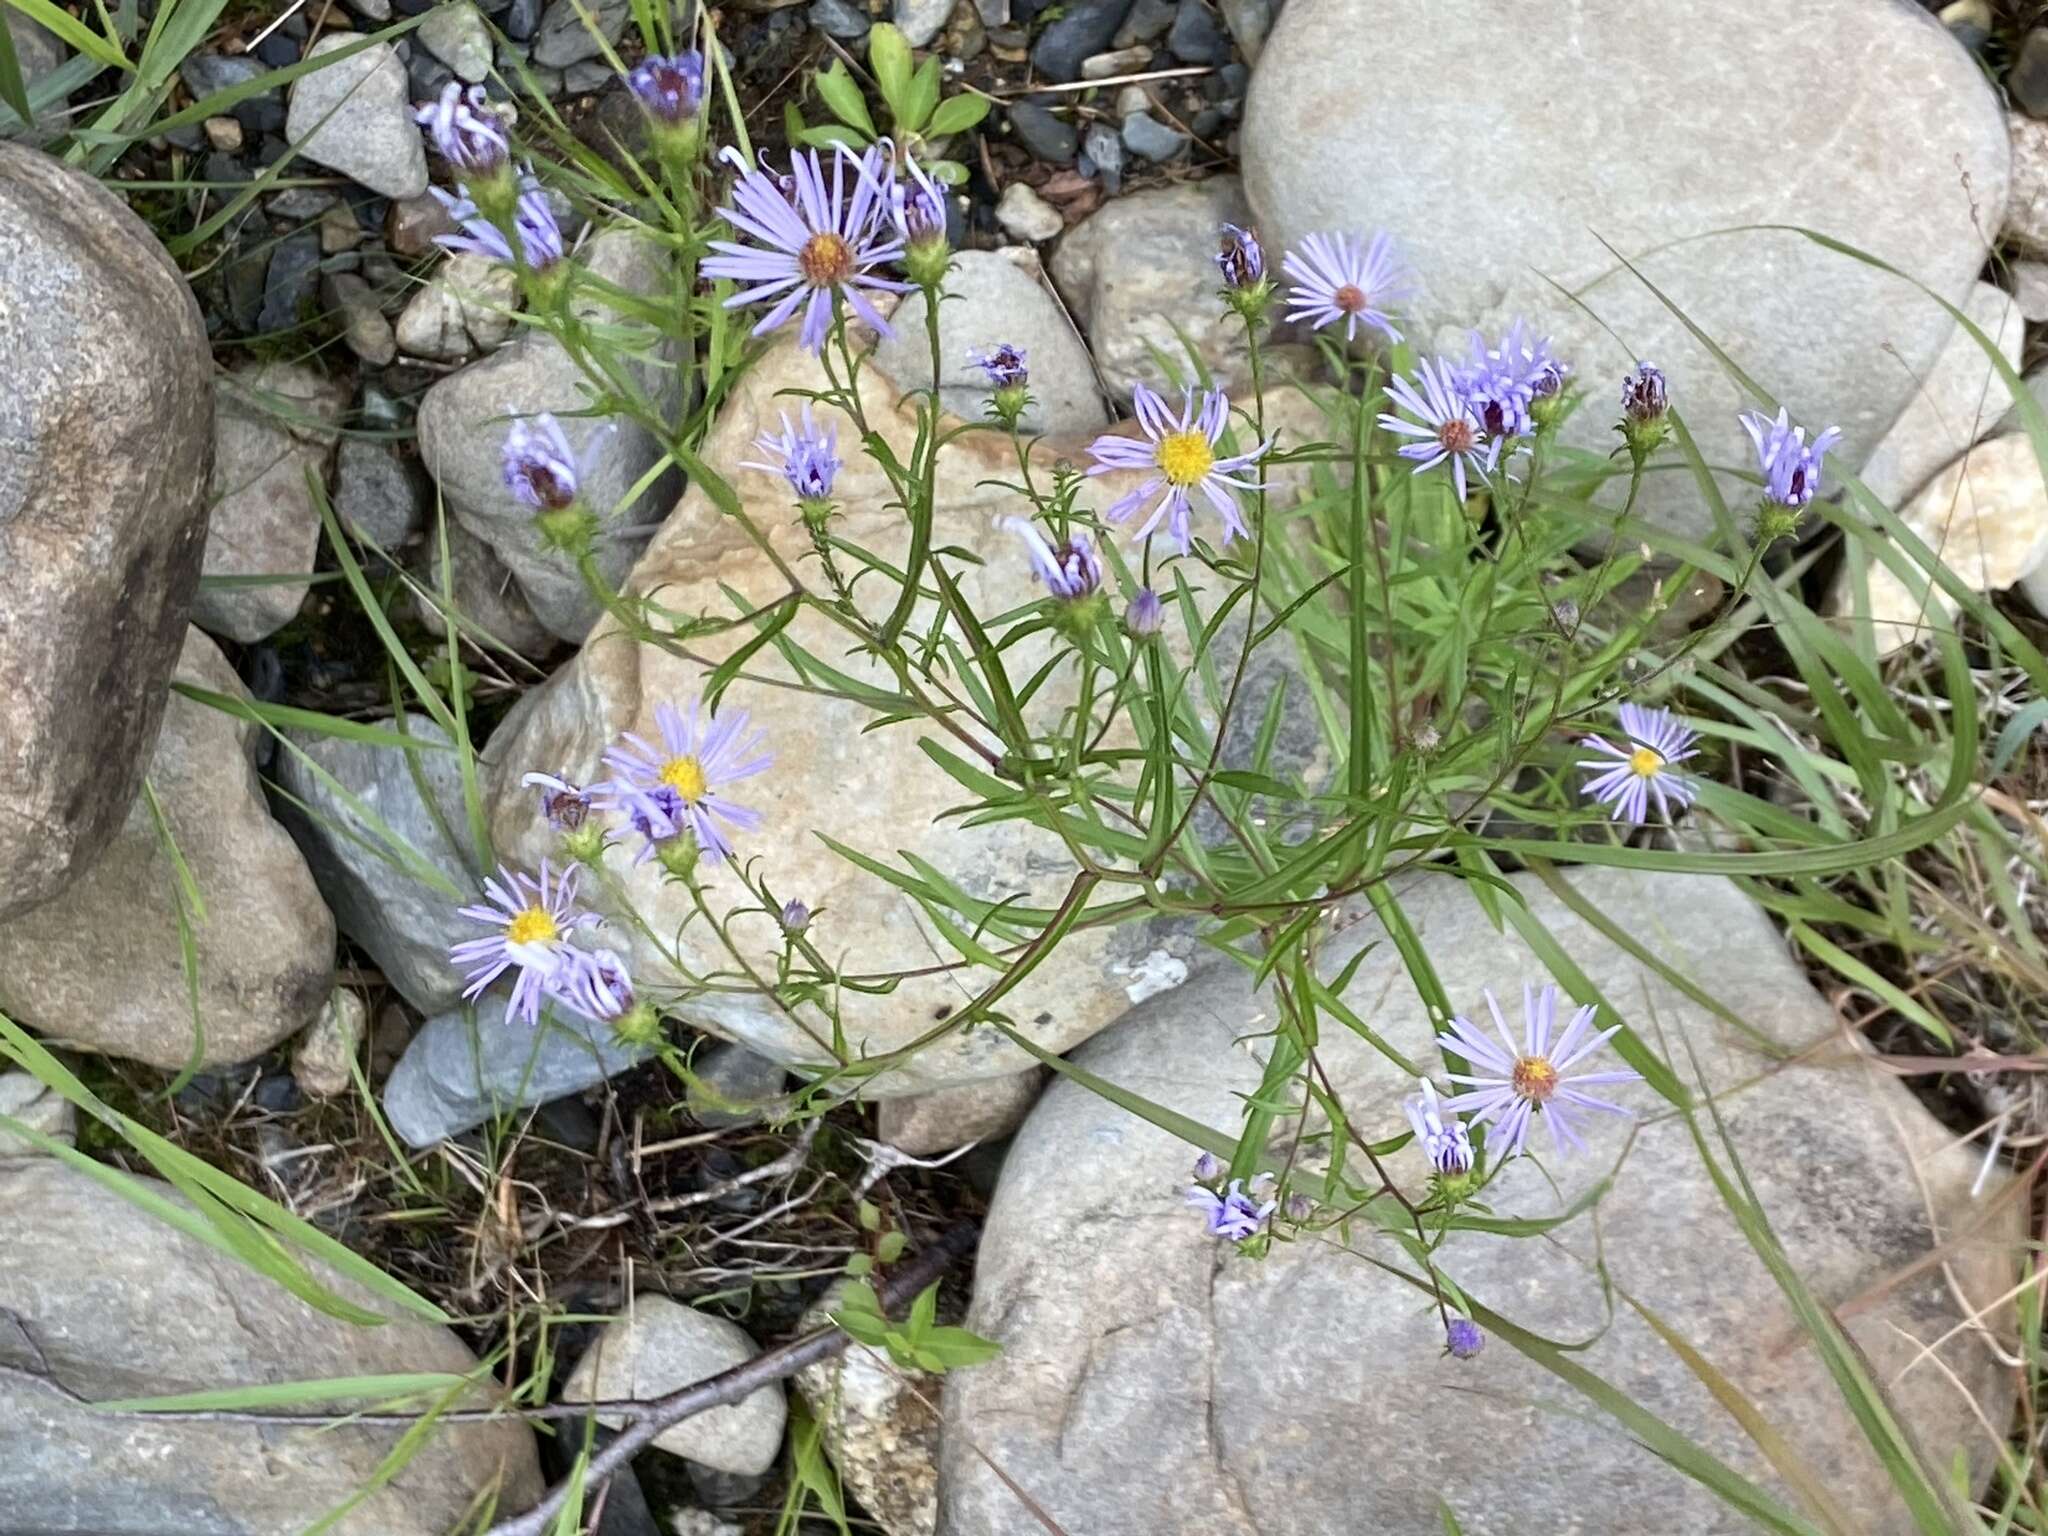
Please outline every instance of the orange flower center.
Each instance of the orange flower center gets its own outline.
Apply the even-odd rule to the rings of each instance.
[[[826,287],[843,283],[853,275],[855,265],[853,251],[846,241],[837,234],[824,232],[813,235],[802,248],[797,257],[799,269],[805,280],[814,287]]]
[[[1555,1066],[1544,1056],[1523,1056],[1515,1062],[1512,1077],[1513,1088],[1520,1097],[1541,1104],[1553,1094],[1559,1082],[1559,1075]]]
[[[1467,453],[1473,449],[1478,436],[1471,424],[1462,419],[1454,417],[1446,421],[1439,430],[1439,440],[1442,447],[1452,454]]]

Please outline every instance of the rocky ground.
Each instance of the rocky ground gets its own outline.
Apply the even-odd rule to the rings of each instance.
[[[946,1380],[884,1369],[861,1350],[678,1426],[613,1487],[604,1532],[776,1530],[795,1436],[816,1421],[854,1504],[891,1536],[1040,1531],[1005,1473],[1078,1536],[1434,1529],[1438,1496],[1510,1530],[1561,1529],[1587,1489],[1626,1490],[1634,1529],[1737,1530],[1732,1517],[1625,1440],[1525,1406],[1555,1389],[1505,1368],[1483,1395],[1452,1393],[1410,1296],[1328,1245],[1238,1267],[1179,1208],[1187,1148],[981,1035],[949,1040],[881,1099],[789,1129],[795,1041],[772,1011],[735,1006],[688,1087],[607,1035],[534,1034],[490,998],[472,1019],[447,960],[477,841],[447,726],[394,708],[387,652],[337,568],[320,505],[359,538],[395,633],[442,679],[449,622],[497,643],[464,650],[492,842],[533,864],[544,835],[517,780],[641,720],[673,662],[626,646],[502,486],[503,411],[561,411],[603,505],[640,485],[639,514],[599,548],[605,574],[674,603],[761,575],[642,430],[580,418],[582,371],[557,342],[520,324],[510,273],[431,244],[447,228],[411,104],[471,80],[599,151],[637,124],[604,48],[635,55],[626,0],[573,0],[229,7],[166,83],[159,116],[429,10],[410,33],[145,138],[93,178],[42,153],[95,98],[90,62],[10,14],[26,78],[65,86],[0,153],[0,424],[0,742],[33,744],[0,758],[0,1009],[49,1043],[99,1098],[390,1270],[446,1315],[366,1330],[247,1277],[231,1256],[117,1198],[51,1142],[145,1173],[129,1142],[20,1071],[0,1076],[0,1111],[46,1139],[0,1136],[0,1445],[0,1509],[48,1531],[280,1531],[367,1486],[397,1432],[110,1421],[84,1404],[242,1383],[492,1368],[513,1381],[547,1348],[557,1402],[658,1393],[754,1357],[819,1318],[847,1257],[987,1214],[979,1259],[948,1279],[943,1311],[1004,1346],[999,1362]],[[947,150],[966,166],[942,356],[1029,337],[1039,431],[1074,454],[1184,347],[1235,387],[1246,357],[1213,300],[1215,227],[1255,218],[1275,248],[1316,227],[1393,226],[1432,285],[1415,306],[1429,341],[1531,312],[1594,379],[1655,356],[1689,387],[1709,459],[1737,459],[1734,386],[1607,252],[1741,223],[1810,226],[1911,272],[1960,308],[2048,405],[2048,32],[2018,7],[1812,0],[1800,22],[1837,67],[1801,73],[1797,111],[1752,84],[1782,77],[1774,6],[1675,0],[1656,26],[1613,4],[1557,28],[1507,4],[1387,7],[1354,0],[811,1],[719,13],[757,145],[823,115],[804,82],[886,19],[994,111]],[[2039,642],[2048,613],[2048,490],[1983,350],[1898,280],[1784,231],[1659,249],[1642,270],[1752,371],[1836,420],[1869,488]],[[1737,1117],[1786,1243],[1884,1370],[1954,1332],[1900,1401],[1916,1432],[1984,1476],[2017,1394],[1959,1310],[1996,1297],[2028,1213],[1971,1191],[1980,1159],[1951,1140],[2023,1090],[1898,1084],[1853,1053],[1772,1075]],[[1602,1232],[1615,1285],[1659,1300],[1836,1477],[1876,1486],[1810,1357],[1787,1359],[1780,1299],[1669,1122],[1650,1126]],[[1082,938],[1027,1001],[1044,1047],[1214,1125],[1257,1083],[1256,999],[1177,934]],[[1864,1003],[1806,975],[1763,910],[1728,880],[1584,874],[1599,902],[1658,914],[1659,953],[1788,1051],[1808,1048]],[[795,823],[874,807],[873,843],[971,863],[1007,892],[1038,878],[1019,835],[929,824],[948,784],[904,736],[868,742],[828,708],[778,721]],[[503,1424],[458,1427],[340,1522],[347,1536],[440,1536],[479,1498],[515,1509],[565,1469],[560,1442]],[[1666,975],[1639,966],[1523,875],[1525,894],[1609,995],[1650,993],[1715,1085],[1748,1081],[1758,1060]],[[1590,1336],[1586,1244],[1562,1240],[1531,1270],[1523,1242],[1475,1253],[1461,1278],[1552,1337]],[[1630,1320],[1588,1355],[1732,1462],[1756,1462],[1691,1376]],[[1531,963],[1450,883],[1414,899],[1453,996],[1509,985]],[[906,962],[923,936],[819,846],[783,867],[877,964]],[[704,457],[733,464],[810,365],[780,346],[724,402]],[[664,253],[624,229],[589,229],[579,258],[630,295],[668,291]],[[1351,982],[1359,1013],[1408,1050],[1423,1018],[1388,950]],[[1873,643],[1909,681],[1923,595],[1878,572]],[[859,1016],[877,1050],[916,1036],[947,998],[911,985]],[[954,512],[994,505],[971,443],[939,467]],[[918,357],[882,349],[873,412],[891,433]],[[1698,498],[1655,488],[1649,514],[1689,538],[1714,534]],[[670,343],[647,336],[641,387],[681,410]],[[849,464],[849,536],[897,516]],[[1929,1049],[1904,1021],[1859,1019],[1884,1051]],[[1847,607],[1843,576],[1823,561],[1805,577],[1816,606]],[[1347,1347],[1280,1359],[1268,1339],[1321,1330]],[[1535,1179],[1502,1189],[1505,1215],[1555,1207]],[[1336,1069],[1364,1094],[1388,1068],[1362,1047]],[[2012,794],[2038,808],[2048,775],[2029,747]],[[980,386],[950,361],[948,405],[975,414]],[[1951,1238],[1968,1257],[1884,1282]],[[1017,575],[1018,553],[985,529],[985,566]],[[1472,70],[1515,36],[1511,81]],[[311,728],[292,708],[356,721],[354,738]],[[453,604],[430,567],[444,513]],[[1874,1499],[1858,1529],[1904,1530]]]

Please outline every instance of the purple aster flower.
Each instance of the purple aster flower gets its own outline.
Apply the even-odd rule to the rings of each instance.
[[[1211,1183],[1220,1177],[1223,1166],[1218,1158],[1212,1153],[1205,1151],[1197,1157],[1193,1170],[1194,1179],[1200,1183]]]
[[[704,79],[704,57],[699,51],[689,50],[671,56],[649,55],[626,76],[628,87],[643,109],[657,122],[670,127],[678,126],[697,117],[702,103]]]
[[[537,879],[501,866],[496,879],[486,878],[483,887],[489,903],[462,907],[458,914],[497,930],[488,936],[454,945],[449,953],[456,965],[469,967],[464,998],[476,998],[507,969],[518,969],[508,1012],[536,1024],[543,1000],[570,953],[568,936],[575,928],[597,921],[592,914],[576,912],[575,900],[579,871],[573,866],[556,879],[544,859]]]
[[[1292,282],[1286,320],[1307,320],[1315,330],[1342,321],[1347,342],[1354,339],[1360,323],[1380,331],[1389,342],[1402,339],[1388,311],[1404,294],[1407,282],[1395,258],[1390,236],[1378,231],[1369,242],[1357,236],[1315,233],[1304,238],[1300,252],[1286,251],[1281,268]]]
[[[490,108],[482,85],[464,86],[452,80],[445,84],[437,101],[414,109],[414,120],[424,128],[437,152],[464,178],[489,177],[501,172],[510,164],[511,144],[501,121]]]
[[[786,413],[781,413],[782,434],[765,433],[756,439],[756,446],[776,462],[742,461],[742,467],[783,475],[800,500],[821,500],[830,496],[834,479],[843,462],[836,455],[836,427],[820,429],[814,418],[810,401],[801,405],[801,427],[794,427]]]
[[[1266,262],[1263,249],[1256,235],[1251,230],[1225,222],[1221,227],[1220,248],[1214,259],[1226,286],[1239,291],[1255,287],[1265,279]]]
[[[1027,518],[1006,516],[996,519],[997,525],[1015,533],[1023,543],[1036,573],[1055,598],[1072,601],[1088,597],[1101,587],[1102,567],[1086,531],[1076,528],[1066,542],[1056,549],[1049,543],[1034,522]]]
[[[540,809],[551,828],[560,831],[575,831],[584,824],[592,805],[592,797],[589,791],[562,777],[540,773],[528,773],[522,779],[522,786],[540,790]]]
[[[1648,361],[1639,361],[1634,370],[1624,378],[1621,394],[1621,405],[1625,420],[1640,425],[1656,422],[1663,418],[1668,408],[1668,397],[1665,375]]]
[[[1104,515],[1112,523],[1123,523],[1156,495],[1158,499],[1134,536],[1138,541],[1150,536],[1164,519],[1170,538],[1183,555],[1191,549],[1191,493],[1198,489],[1223,521],[1224,543],[1248,532],[1234,491],[1257,491],[1257,482],[1231,477],[1254,463],[1272,447],[1272,438],[1236,456],[1218,458],[1216,448],[1229,422],[1229,399],[1221,389],[1202,392],[1199,407],[1195,389],[1186,390],[1182,412],[1177,420],[1159,395],[1141,382],[1134,387],[1134,407],[1145,441],[1107,433],[1090,444],[1091,476],[1122,470],[1147,471],[1147,479],[1108,508]]]
[[[558,511],[575,503],[580,490],[580,474],[573,449],[552,413],[542,413],[533,417],[514,419],[503,446],[503,472],[506,486],[518,501],[538,511]]]
[[[1553,353],[1548,338],[1531,340],[1525,322],[1519,317],[1512,321],[1498,346],[1489,347],[1480,332],[1471,332],[1469,363],[1454,375],[1457,389],[1470,402],[1481,425],[1490,439],[1508,440],[1529,435],[1534,429],[1530,406],[1560,393],[1569,370]]]
[[[1447,1176],[1468,1173],[1473,1166],[1474,1154],[1466,1125],[1455,1116],[1444,1118],[1433,1084],[1427,1078],[1419,1079],[1420,1098],[1405,1101],[1404,1108],[1418,1144],[1436,1172]]]
[[[746,170],[734,151],[725,152],[742,171],[720,216],[758,245],[713,240],[711,248],[722,253],[701,263],[706,277],[732,279],[746,286],[725,301],[727,309],[774,300],[752,333],[759,336],[782,325],[803,308],[798,341],[811,354],[822,352],[833,318],[833,296],[843,297],[861,319],[882,336],[893,334],[864,291],[904,292],[912,285],[872,275],[872,268],[901,258],[904,243],[881,228],[890,199],[883,149],[873,145],[858,159],[842,146],[835,148],[830,183],[815,151],[797,151],[791,158],[793,186],[787,195],[776,179],[760,170]],[[854,186],[846,186],[850,168]]]
[[[1829,427],[1807,444],[1804,429],[1791,426],[1785,409],[1781,408],[1775,421],[1757,412],[1743,413],[1739,418],[1755,445],[1766,499],[1783,506],[1800,509],[1810,504],[1820,487],[1823,456],[1841,440],[1839,428]]]
[[[685,808],[678,792],[666,783],[644,790],[610,781],[595,787],[595,792],[603,795],[609,808],[625,816],[631,829],[640,835],[641,843],[632,862],[637,865],[655,857],[662,845],[681,835],[686,824]]]
[[[1650,801],[1654,799],[1659,817],[1669,821],[1674,806],[1682,811],[1697,797],[1697,788],[1673,766],[1697,755],[1696,734],[1667,711],[1624,702],[1618,713],[1627,742],[1618,746],[1599,736],[1587,736],[1581,745],[1602,755],[1577,764],[1596,775],[1585,784],[1586,792],[1596,800],[1612,807],[1610,820],[1638,824],[1646,821]]]
[[[1628,1069],[1573,1073],[1572,1069],[1604,1045],[1621,1028],[1618,1024],[1596,1034],[1591,1028],[1596,1010],[1591,1004],[1578,1009],[1560,1035],[1554,1030],[1558,987],[1546,983],[1540,993],[1525,985],[1525,1036],[1518,1050],[1510,1036],[1498,1005],[1490,991],[1482,993],[1499,1036],[1498,1045],[1463,1016],[1454,1017],[1442,1043],[1471,1063],[1474,1074],[1449,1073],[1451,1080],[1471,1088],[1444,1101],[1449,1112],[1470,1112],[1474,1126],[1497,1121],[1504,1161],[1523,1152],[1532,1120],[1541,1113],[1559,1156],[1585,1145],[1571,1123],[1575,1111],[1596,1110],[1626,1117],[1631,1111],[1583,1091],[1588,1087],[1639,1081],[1641,1075]]]
[[[1240,1240],[1252,1237],[1277,1207],[1277,1202],[1269,1198],[1262,1205],[1245,1193],[1242,1180],[1232,1180],[1222,1195],[1196,1184],[1188,1188],[1185,1195],[1186,1203],[1201,1210],[1205,1217],[1207,1233],[1213,1237]]]
[[[477,254],[505,264],[516,264],[520,260],[535,272],[544,272],[563,259],[566,244],[553,209],[540,185],[529,171],[522,171],[519,194],[514,211],[514,227],[521,246],[517,258],[503,231],[479,213],[476,204],[466,196],[457,197],[436,186],[428,189],[462,228],[462,232],[435,236],[435,243],[450,251]]]
[[[1446,1353],[1460,1360],[1468,1360],[1477,1356],[1485,1345],[1485,1335],[1477,1324],[1468,1319],[1458,1318],[1450,1321],[1446,1329]]]
[[[902,174],[891,182],[889,194],[889,211],[891,223],[905,246],[945,245],[947,238],[947,204],[944,189],[925,173],[907,151],[903,156]]]
[[[792,898],[784,903],[779,915],[779,921],[786,934],[795,935],[804,932],[810,925],[812,914],[807,905],[800,900]]]
[[[1399,375],[1391,380],[1387,389],[1395,405],[1417,419],[1412,422],[1390,413],[1377,418],[1383,429],[1420,440],[1399,447],[1397,453],[1414,462],[1417,473],[1449,459],[1456,488],[1461,501],[1468,495],[1468,473],[1488,480],[1497,468],[1501,440],[1487,434],[1473,403],[1456,387],[1450,366],[1440,359],[1433,364],[1426,359],[1417,364],[1420,387]]]
[[[609,949],[590,951],[570,949],[550,986],[550,994],[573,1010],[595,1020],[607,1021],[617,1019],[632,1009],[636,1000],[629,973],[622,959]]]
[[[732,710],[716,721],[702,716],[700,701],[692,699],[686,715],[664,701],[655,710],[661,741],[659,749],[632,732],[622,735],[623,744],[606,752],[604,760],[620,776],[611,783],[613,793],[636,818],[646,812],[648,825],[642,832],[654,841],[664,819],[671,831],[688,828],[705,857],[729,858],[733,852],[720,821],[747,832],[761,825],[760,813],[725,799],[725,786],[767,770],[774,759],[760,750],[761,733],[747,734],[747,712]]]
[[[1164,626],[1163,605],[1157,593],[1148,587],[1141,587],[1128,604],[1124,619],[1125,627],[1132,635],[1142,639],[1157,635]]]
[[[1028,387],[1029,378],[1026,349],[1003,342],[985,352],[969,351],[967,361],[982,371],[992,390]]]

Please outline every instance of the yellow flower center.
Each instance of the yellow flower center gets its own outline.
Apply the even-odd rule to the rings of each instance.
[[[1158,445],[1157,464],[1169,482],[1176,487],[1185,490],[1199,483],[1210,471],[1215,460],[1210,443],[1204,435],[1195,431],[1184,431],[1167,435]]]
[[[1647,779],[1654,777],[1663,769],[1665,762],[1664,758],[1654,750],[1646,746],[1639,746],[1631,754],[1628,760],[1628,766],[1631,772],[1642,778]]]
[[[526,908],[515,915],[505,929],[507,942],[516,945],[526,945],[551,942],[560,938],[560,931],[553,917],[541,907],[534,905]]]
[[[826,232],[813,235],[803,246],[797,257],[799,269],[805,280],[814,287],[825,287],[843,283],[854,274],[854,257],[850,245],[837,234]]]
[[[1559,1076],[1556,1067],[1544,1056],[1524,1056],[1515,1061],[1512,1077],[1513,1088],[1520,1097],[1540,1104],[1551,1096],[1558,1084]]]
[[[678,756],[670,759],[661,767],[660,780],[673,789],[686,805],[693,805],[706,794],[707,780],[702,764],[695,756]]]

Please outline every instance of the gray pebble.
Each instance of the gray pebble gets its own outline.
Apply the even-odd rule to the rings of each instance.
[[[1096,123],[1089,128],[1085,143],[1086,155],[1105,192],[1113,197],[1120,191],[1124,156],[1124,145],[1117,132],[1106,124]]]
[[[1059,165],[1073,164],[1079,139],[1074,127],[1043,107],[1027,102],[1016,102],[1009,109],[1012,133],[1019,143],[1040,159]]]
[[[912,48],[928,47],[944,28],[953,10],[953,0],[894,0],[891,18]]]
[[[257,322],[265,332],[286,330],[301,322],[301,308],[313,297],[321,256],[317,233],[308,229],[289,235],[275,246],[268,265],[263,302]]]
[[[1069,82],[1079,78],[1082,61],[1107,49],[1131,8],[1133,0],[1074,0],[1040,35],[1031,53],[1032,62],[1043,77],[1054,82]]]
[[[814,0],[807,13],[813,27],[831,37],[844,41],[855,41],[865,36],[871,26],[871,19],[866,11],[849,0]]]
[[[542,10],[541,0],[512,0],[498,24],[505,36],[516,42],[525,42],[531,39],[538,27]]]
[[[455,79],[453,71],[422,49],[414,52],[406,64],[411,94],[415,100],[430,101],[438,97],[443,86]]]
[[[1273,23],[1273,6],[1270,0],[1218,0],[1225,22],[1247,64],[1255,63]]]
[[[2048,27],[2037,26],[2028,32],[2021,44],[2006,80],[2007,89],[2013,99],[2028,113],[2037,117],[2048,116]]]
[[[1231,39],[1224,27],[1200,0],[1183,0],[1167,38],[1167,47],[1177,58],[1190,65],[1219,65],[1230,59],[1233,50]]]
[[[1122,137],[1125,147],[1142,159],[1157,162],[1168,161],[1186,149],[1190,141],[1187,136],[1160,123],[1148,113],[1137,113],[1123,123]]]
[[[1172,25],[1179,7],[1177,0],[1134,0],[1131,10],[1113,38],[1113,45],[1120,49],[1137,43],[1152,43],[1164,36]]]
[[[534,37],[533,60],[544,69],[559,69],[601,55],[598,37],[593,35],[570,0],[553,0],[545,9]],[[631,9],[628,0],[598,0],[584,7],[605,41],[615,44],[622,34]]]
[[[336,513],[346,525],[360,531],[385,550],[395,550],[416,535],[424,524],[425,489],[415,461],[401,457],[386,444],[349,436],[342,441],[337,456],[334,503]],[[367,416],[370,391],[366,390],[364,404]]]

